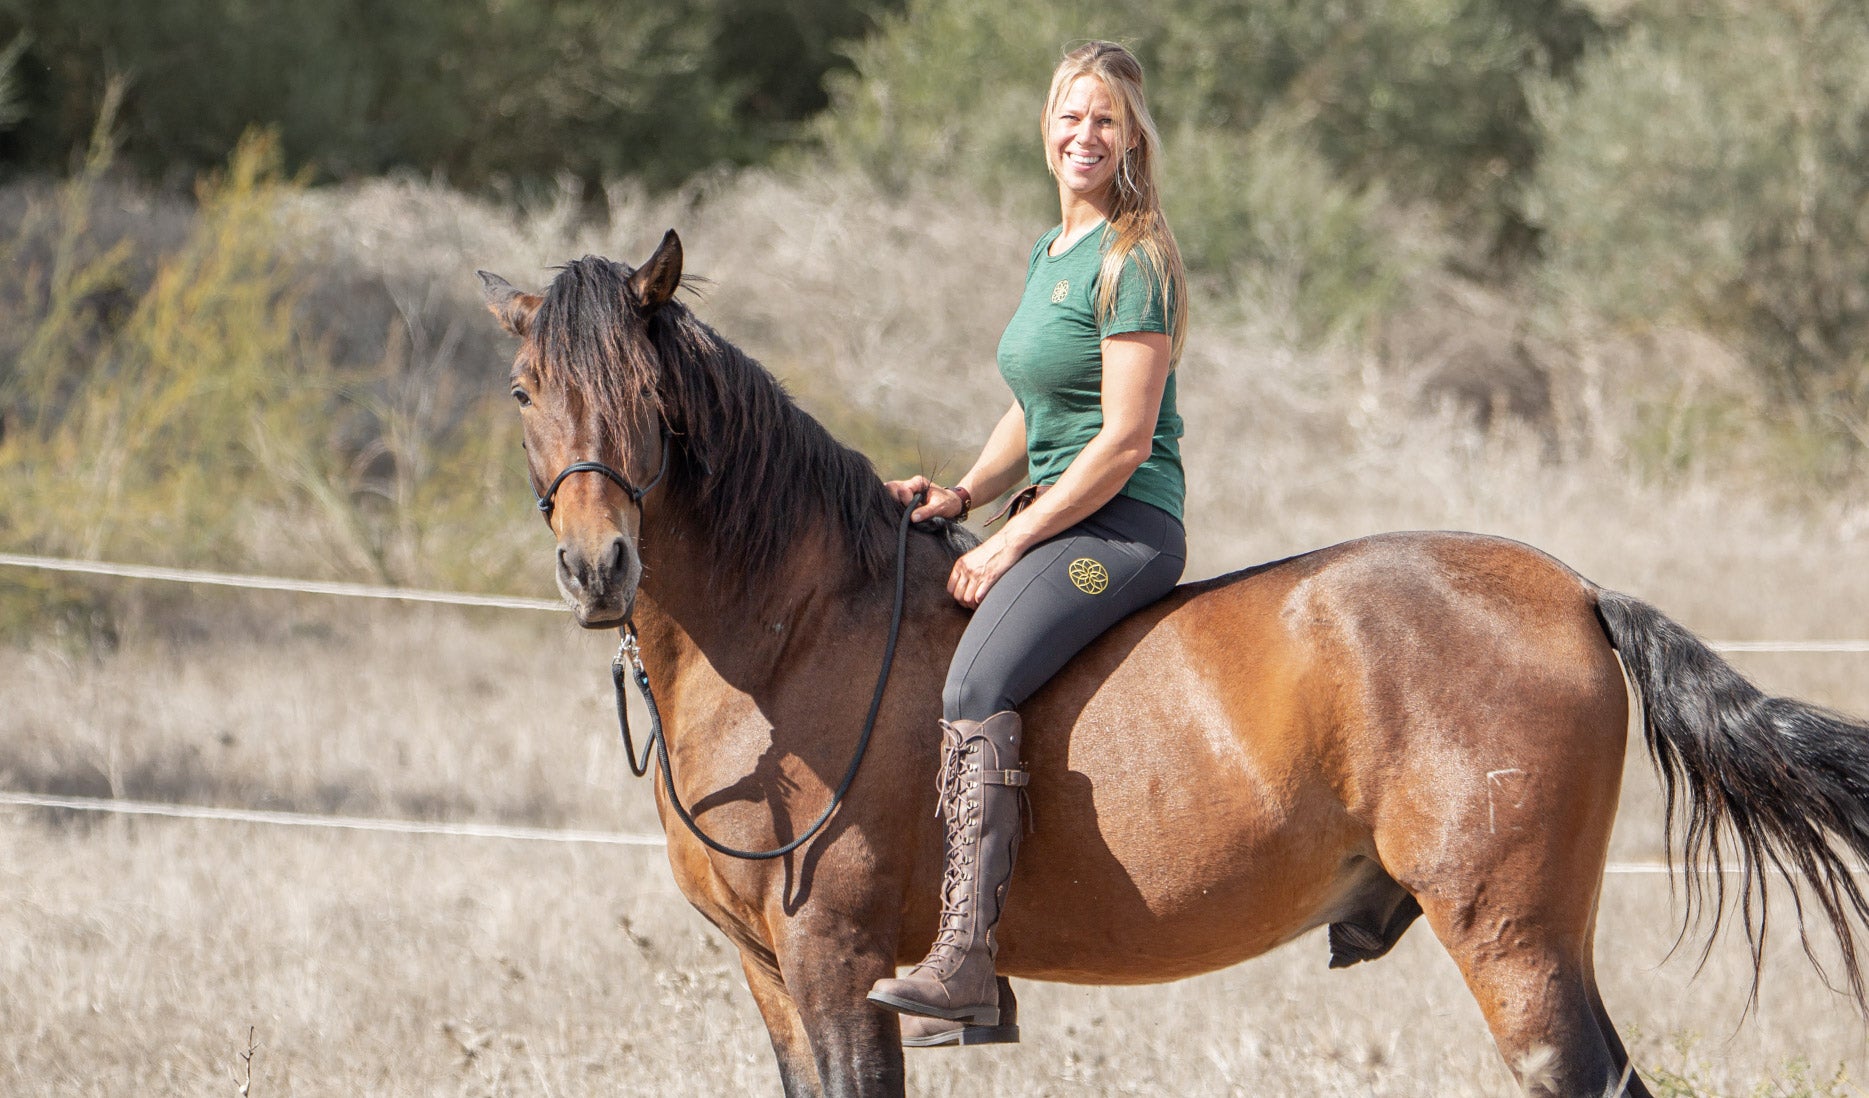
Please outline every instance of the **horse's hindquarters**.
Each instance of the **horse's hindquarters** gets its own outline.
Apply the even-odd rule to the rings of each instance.
[[[1145,982],[1172,979],[1233,964],[1328,922],[1354,922],[1379,954],[1404,890],[1429,907],[1471,905],[1488,890],[1560,924],[1572,950],[1586,939],[1620,780],[1627,705],[1620,670],[1593,616],[1590,587],[1556,562],[1516,543],[1454,535],[1403,535],[1353,544],[1185,591],[1114,629],[1027,705],[1034,819],[1002,929],[1002,963],[1009,973],[1083,982]],[[1542,889],[1511,891],[1524,879],[1546,882]]]

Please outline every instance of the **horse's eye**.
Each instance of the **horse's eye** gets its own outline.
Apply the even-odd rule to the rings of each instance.
[[[511,394],[521,407],[529,407],[532,403],[530,396],[522,388],[515,386]]]

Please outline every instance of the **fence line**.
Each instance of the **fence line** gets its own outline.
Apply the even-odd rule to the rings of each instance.
[[[562,843],[654,847],[666,845],[661,834],[636,834],[467,823],[452,823],[224,808],[143,801],[45,795],[0,791],[0,805],[88,812],[357,831]]]
[[[331,581],[313,581],[153,566],[0,553],[0,566],[94,575],[348,597],[430,603],[461,606],[553,611],[566,609],[561,601],[514,596],[489,595]],[[1705,642],[1716,651],[1731,653],[1869,653],[1869,639],[1800,641],[1765,640],[1755,641],[1714,640]]]
[[[512,596],[488,595],[329,581],[303,580],[140,565],[0,553],[0,566],[85,574],[264,590],[295,592],[357,598],[433,603],[459,606],[554,611],[566,609],[561,601]]]

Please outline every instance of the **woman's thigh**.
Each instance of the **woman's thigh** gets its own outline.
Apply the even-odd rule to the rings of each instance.
[[[1118,620],[1166,595],[1179,579],[1185,563],[1177,523],[1161,548],[1113,531],[1093,518],[1030,551],[993,586],[975,613],[955,652],[944,693],[945,718],[982,720],[996,712],[1016,707],[1049,680],[1069,659]]]

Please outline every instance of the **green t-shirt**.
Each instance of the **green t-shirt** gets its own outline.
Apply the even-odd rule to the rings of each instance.
[[[1023,296],[998,345],[998,365],[1025,416],[1030,480],[1035,484],[1052,484],[1102,426],[1102,338],[1130,332],[1168,332],[1166,298],[1155,276],[1139,255],[1132,255],[1123,268],[1112,315],[1100,323],[1096,310],[1103,244],[1110,231],[1107,225],[1087,233],[1058,257],[1046,254],[1063,227],[1053,227],[1034,246]],[[1150,454],[1119,492],[1182,518],[1185,483],[1178,442],[1184,427],[1176,409],[1176,373],[1167,376]]]

